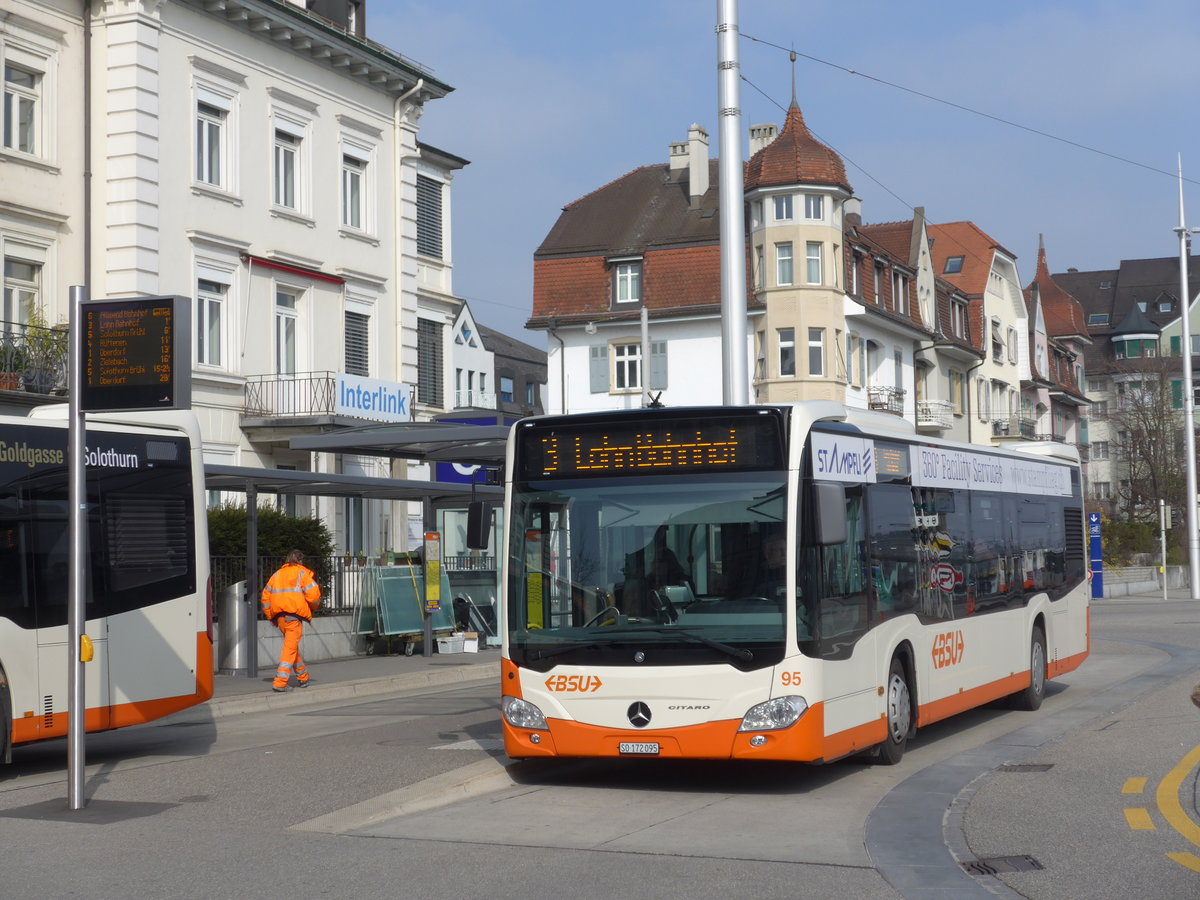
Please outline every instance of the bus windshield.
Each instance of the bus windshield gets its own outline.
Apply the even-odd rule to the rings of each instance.
[[[726,663],[748,670],[778,663],[784,650],[786,602],[785,472],[750,473],[576,479],[520,485],[513,492],[507,621],[510,657],[519,664],[544,671],[557,664],[676,665]]]

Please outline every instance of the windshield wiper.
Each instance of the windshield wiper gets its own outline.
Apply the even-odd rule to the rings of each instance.
[[[576,650],[589,649],[593,649],[608,645],[593,642],[588,643],[569,644],[551,649],[525,649],[529,659],[533,661],[555,657]]]
[[[747,662],[753,660],[753,652],[746,648],[738,648],[706,637],[694,632],[674,627],[648,627],[650,628],[626,629],[621,632],[634,634],[648,632],[652,632],[670,635],[679,635],[690,639],[737,659]]]

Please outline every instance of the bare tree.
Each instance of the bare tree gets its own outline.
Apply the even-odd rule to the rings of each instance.
[[[1136,369],[1130,366],[1127,374],[1118,377],[1116,408],[1110,411],[1109,426],[1116,445],[1115,464],[1117,485],[1116,500],[1120,517],[1127,521],[1157,522],[1159,498],[1171,505],[1182,504],[1186,491],[1184,420],[1182,405],[1182,385],[1177,358],[1138,359]]]

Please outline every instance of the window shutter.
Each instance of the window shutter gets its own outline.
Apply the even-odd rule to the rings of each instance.
[[[594,345],[590,348],[590,393],[597,393],[608,392],[609,386],[608,345]]]
[[[443,251],[443,240],[442,224],[443,210],[442,193],[443,187],[440,182],[422,175],[417,175],[417,249],[420,254],[441,259]]]
[[[665,390],[668,386],[666,341],[651,342],[650,348],[649,390]]]
[[[345,316],[345,373],[365,377],[369,376],[369,316],[359,313],[346,311]]]

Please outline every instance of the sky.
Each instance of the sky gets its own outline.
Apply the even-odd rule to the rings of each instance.
[[[971,220],[1015,256],[1023,285],[1033,279],[1041,233],[1051,272],[1116,268],[1121,260],[1179,255],[1177,157],[1182,156],[1187,225],[1200,224],[1200,123],[1194,99],[1200,89],[1200,3],[1182,0],[1007,0],[1003,3],[925,0],[739,0],[738,9],[743,159],[751,124],[782,123],[792,93],[793,50],[796,99],[814,136],[841,154],[867,224],[906,220],[919,205],[931,223]],[[712,157],[719,154],[717,0],[611,0],[599,5],[554,0],[378,0],[367,8],[367,34],[456,89],[425,107],[419,140],[469,160],[452,185],[453,285],[480,323],[542,348],[545,333],[524,331],[532,304],[533,256],[565,205],[641,166],[666,162],[670,142],[686,140],[692,122],[707,129]]]

